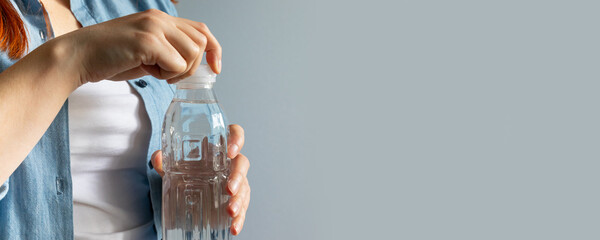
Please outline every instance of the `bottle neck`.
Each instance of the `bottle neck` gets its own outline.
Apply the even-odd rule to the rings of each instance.
[[[216,97],[213,90],[213,83],[204,83],[200,84],[196,83],[178,83],[175,95],[175,99],[188,100],[192,100],[196,101],[201,100],[212,101],[216,101]]]

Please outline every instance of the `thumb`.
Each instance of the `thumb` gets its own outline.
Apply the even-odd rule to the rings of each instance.
[[[162,165],[162,152],[161,150],[157,150],[152,154],[151,161],[153,167],[158,174],[162,177],[164,176],[164,173]]]

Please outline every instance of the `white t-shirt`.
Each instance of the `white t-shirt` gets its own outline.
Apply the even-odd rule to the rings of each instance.
[[[148,145],[151,132],[149,120],[140,97],[124,80],[118,82],[105,80],[97,83],[87,83],[75,90],[68,99],[69,129],[73,191],[73,213],[75,239],[108,239],[112,240],[125,239],[156,239],[153,225],[153,215],[149,195],[149,187],[146,173]]]

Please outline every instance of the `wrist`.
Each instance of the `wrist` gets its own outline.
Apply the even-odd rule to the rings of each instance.
[[[61,81],[61,84],[65,84],[72,92],[84,83],[82,75],[82,62],[79,58],[75,47],[64,38],[58,37],[60,38],[53,39],[40,46],[40,50],[42,51],[41,56],[46,56],[49,64],[49,71],[58,71],[54,73],[58,75],[57,81]]]

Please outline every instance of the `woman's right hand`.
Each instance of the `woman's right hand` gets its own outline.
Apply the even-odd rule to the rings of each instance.
[[[80,85],[105,79],[122,80],[137,78],[149,74],[160,79],[167,79],[169,83],[173,83],[192,74],[200,63],[204,52],[208,63],[214,72],[220,73],[221,47],[205,25],[198,22],[170,16],[158,10],[148,10],[84,28],[62,35],[43,44],[0,73],[0,159],[0,183],[4,183],[26,157],[47,130],[70,94]]]
[[[80,29],[64,35],[52,40],[61,51],[70,54],[66,61],[71,61],[69,65],[74,66],[79,74],[79,85],[89,82],[96,82],[104,79],[117,80],[123,80],[136,78],[146,75],[151,75],[160,79],[167,79],[170,84],[191,75],[202,61],[203,53],[206,52],[207,62],[215,73],[220,73],[221,67],[221,47],[205,24],[181,18],[174,17],[158,10],[152,9],[146,11],[130,15]]]

